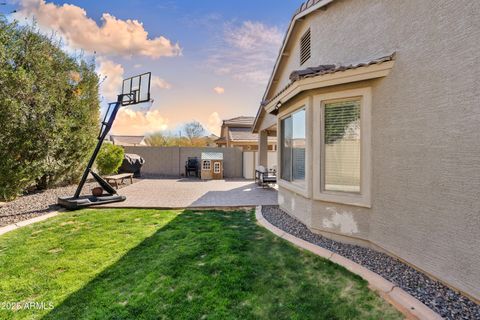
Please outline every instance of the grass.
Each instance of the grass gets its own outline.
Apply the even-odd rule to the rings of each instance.
[[[273,319],[398,319],[402,316],[386,302],[369,290],[365,281],[341,267],[314,255],[296,248],[256,225],[253,212],[128,210],[85,210],[80,212],[66,213],[41,223],[19,229],[0,237],[0,303],[21,302],[23,307],[13,311],[0,307],[0,319]],[[31,302],[44,303],[44,308],[25,308],[25,303]]]

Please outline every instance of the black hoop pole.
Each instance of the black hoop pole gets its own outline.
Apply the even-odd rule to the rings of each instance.
[[[109,119],[105,119],[102,123],[103,130],[101,129],[96,147],[89,161],[74,195],[73,199],[79,199],[80,195],[86,181],[89,173],[90,173],[97,156],[103,143],[105,138],[109,132],[112,126],[118,111],[121,106],[124,94],[118,96],[117,100],[114,104],[113,110]],[[108,114],[108,108],[107,111]]]

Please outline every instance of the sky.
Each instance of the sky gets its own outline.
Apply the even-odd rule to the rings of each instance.
[[[95,57],[97,71],[100,75],[102,108],[109,102],[114,101],[121,88],[122,79],[144,72],[152,72],[152,96],[155,102],[121,109],[111,133],[129,135],[141,135],[162,131],[177,135],[184,123],[194,120],[201,122],[208,131],[218,135],[222,120],[238,116],[255,116],[287,28],[295,9],[300,6],[302,0],[177,0],[107,0],[83,1],[7,0],[7,6],[0,6],[0,12],[6,13],[16,10],[10,17],[23,22],[31,22],[33,17],[43,32],[55,31],[65,44],[65,50],[73,53],[81,51],[88,57]]]

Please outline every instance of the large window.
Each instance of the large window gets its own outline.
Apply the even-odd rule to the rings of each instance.
[[[306,134],[305,109],[302,109],[293,113],[287,117],[281,120],[281,179],[288,181],[305,182],[305,156]]]
[[[324,148],[323,152],[324,156],[324,191],[330,191],[351,192],[356,193],[360,193],[361,151],[361,142],[360,99],[351,99],[324,104]]]

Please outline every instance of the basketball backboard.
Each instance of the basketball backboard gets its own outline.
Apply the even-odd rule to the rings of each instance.
[[[126,106],[150,101],[150,91],[151,73],[149,72],[143,74],[128,78],[123,81],[122,90],[122,106]]]

